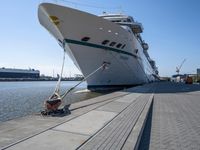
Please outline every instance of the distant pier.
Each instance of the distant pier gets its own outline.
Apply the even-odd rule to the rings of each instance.
[[[181,83],[159,82],[157,83],[147,84],[143,86],[139,86],[112,93],[73,104],[71,106],[71,115],[60,117],[45,117],[38,115],[29,116],[4,122],[0,124],[0,149],[16,150],[27,149],[32,150],[36,149],[51,150],[59,149],[60,150],[68,150],[79,149],[90,150],[101,149],[116,150],[120,149],[124,150],[143,149],[174,149],[178,150],[187,149],[193,149],[198,150],[200,146],[200,85],[188,85]]]
[[[48,77],[43,77],[45,78],[41,77],[39,78],[0,78],[0,82],[8,82],[23,81],[58,81],[58,78]],[[69,77],[65,78],[62,78],[61,81],[80,81],[84,78],[82,77]]]

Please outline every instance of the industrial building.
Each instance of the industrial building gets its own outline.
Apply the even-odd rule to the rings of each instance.
[[[39,70],[31,69],[18,69],[6,68],[2,67],[4,68],[0,68],[0,78],[39,78],[40,76],[40,72]]]

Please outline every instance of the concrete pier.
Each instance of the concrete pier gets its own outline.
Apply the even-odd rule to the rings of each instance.
[[[74,104],[70,107],[72,114],[64,117],[45,117],[38,115],[29,116],[8,121],[0,124],[0,148],[3,149],[17,150],[26,149],[46,149],[50,150],[59,149],[63,150],[82,149],[86,150],[105,149],[115,150],[120,149],[126,150],[139,149],[200,149],[200,85],[187,85],[180,83],[161,82],[159,83],[154,83],[127,89],[91,99]]]

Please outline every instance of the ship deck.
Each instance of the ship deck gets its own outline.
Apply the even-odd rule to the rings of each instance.
[[[74,104],[70,108],[72,113],[70,115],[62,117],[43,117],[39,115],[34,115],[7,121],[0,124],[0,149],[7,149],[17,150],[26,149],[46,149],[50,150],[59,149],[65,149],[69,150],[74,149],[85,149],[89,150],[100,149],[121,149],[125,150],[130,149],[178,149],[199,149],[200,147],[200,94],[200,85],[188,85],[180,83],[162,82],[158,82],[119,91]]]

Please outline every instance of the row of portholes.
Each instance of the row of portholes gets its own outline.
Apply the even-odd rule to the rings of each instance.
[[[116,46],[118,48],[125,49],[123,48],[127,45],[125,44],[118,43],[114,42],[110,42],[109,40],[104,40],[104,42],[103,40],[101,44],[104,45],[110,44],[108,45],[112,47]],[[90,37],[84,37],[80,40],[86,42],[90,40]]]
[[[110,44],[108,45],[112,47],[115,46],[118,48],[124,49],[123,48],[127,45],[125,44],[118,43],[114,42],[110,42],[109,40],[104,40],[102,43],[102,45],[105,45]]]

